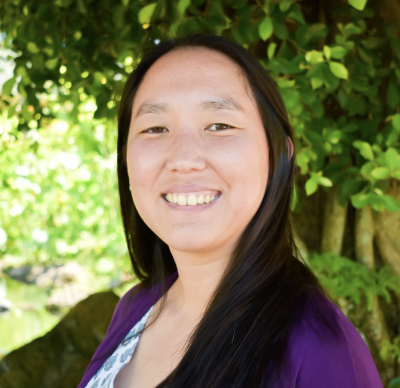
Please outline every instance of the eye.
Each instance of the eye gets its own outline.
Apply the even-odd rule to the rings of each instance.
[[[214,124],[207,128],[212,131],[217,131],[229,129],[233,128],[233,127],[226,124],[221,123],[215,124]]]
[[[157,134],[167,132],[168,130],[164,127],[154,127],[150,128],[146,130],[142,131],[142,133],[153,133]]]

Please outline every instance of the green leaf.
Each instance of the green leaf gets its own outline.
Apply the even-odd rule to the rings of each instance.
[[[320,78],[311,78],[311,83],[312,87],[314,90],[317,89],[323,85],[323,80]]]
[[[319,62],[323,62],[323,53],[320,51],[313,50],[306,53],[305,58],[309,63],[314,64]]]
[[[321,145],[322,141],[322,138],[320,134],[316,132],[309,130],[308,130],[304,132],[305,139],[306,138],[311,144],[316,145]]]
[[[338,144],[342,136],[342,135],[341,131],[337,130],[334,130],[329,132],[326,138],[326,140],[332,144]]]
[[[273,30],[276,37],[282,40],[284,40],[288,38],[288,31],[286,26],[282,21],[282,23],[277,21],[276,19],[273,19]]]
[[[341,59],[345,57],[349,52],[349,50],[341,46],[330,47],[331,56],[332,58],[337,59]]]
[[[392,379],[389,384],[388,387],[389,388],[400,388],[400,377],[395,377],[397,378]]]
[[[373,160],[374,156],[372,148],[370,144],[366,142],[360,141],[355,141],[353,144],[354,147],[358,149],[359,149],[360,153],[365,159],[369,160]]]
[[[329,30],[327,26],[321,23],[317,23],[308,27],[308,35],[310,35],[309,40],[311,42],[313,42],[318,41],[322,39],[328,34]]]
[[[192,0],[179,0],[178,5],[178,10],[180,13],[180,14],[184,15],[188,6],[190,5],[191,1]]]
[[[358,192],[360,188],[361,182],[354,179],[346,179],[342,185],[341,186],[340,190],[342,194],[343,195],[347,198],[351,195],[352,195]]]
[[[288,11],[294,1],[295,0],[281,0],[279,3],[279,7],[282,13]]]
[[[50,70],[54,70],[57,66],[59,59],[58,57],[51,59],[46,61],[44,65],[46,65],[44,66]]]
[[[304,19],[303,15],[297,4],[293,6],[290,12],[287,16],[292,19],[296,21],[300,24],[305,25],[306,23]]]
[[[331,57],[331,48],[328,46],[324,45],[323,50],[323,52],[325,56],[329,61]]]
[[[360,11],[362,11],[364,9],[367,2],[367,0],[349,0],[349,4],[353,6],[356,9]]]
[[[399,90],[397,86],[391,82],[390,82],[388,86],[387,93],[387,103],[390,108],[394,109],[398,107],[400,103],[400,95]]]
[[[332,187],[333,185],[332,181],[328,178],[324,177],[319,177],[318,182],[320,184],[323,186],[328,187]]]
[[[371,205],[372,209],[376,210],[376,211],[380,212],[384,211],[386,206],[385,205],[383,195],[380,195],[372,193],[373,194],[370,194],[369,204]]]
[[[368,194],[359,193],[350,197],[352,205],[357,209],[363,208],[365,206],[369,203],[371,194],[368,193]]]
[[[274,43],[270,43],[267,50],[267,54],[270,61],[274,56],[277,45],[277,44],[273,42]]]
[[[316,181],[314,177],[312,177],[308,179],[305,185],[305,188],[307,196],[308,196],[316,192],[318,186]]]
[[[10,96],[16,80],[16,77],[12,77],[12,78],[6,81],[3,85],[2,90],[2,94],[5,95]]]
[[[335,90],[339,85],[339,80],[336,76],[332,74],[332,72],[329,67],[328,64],[324,63],[322,68],[321,77],[327,87],[328,88],[332,88],[330,89]]]
[[[52,57],[54,53],[54,49],[50,47],[47,47],[43,49],[43,51],[48,57]]]
[[[397,114],[393,116],[392,121],[392,125],[396,130],[400,130],[400,114]]]
[[[376,167],[378,168],[374,168],[371,172],[372,177],[378,180],[387,179],[390,177],[390,172],[389,168],[385,167]]]
[[[371,175],[371,171],[375,168],[375,164],[372,162],[367,162],[360,168],[360,172],[361,176],[368,180],[374,179]]]
[[[344,65],[338,62],[329,62],[329,67],[332,73],[338,78],[344,79],[348,79],[348,71]]]
[[[268,17],[267,17],[260,23],[259,28],[259,34],[261,38],[265,41],[272,35],[273,31],[273,25],[272,20]]]
[[[363,31],[362,30],[361,28],[357,26],[352,23],[347,23],[343,30],[345,38],[347,39],[350,36],[354,34],[359,34]]]
[[[40,52],[39,48],[37,47],[36,43],[32,42],[29,42],[27,45],[27,49],[30,53],[35,54]]]
[[[400,203],[394,198],[387,195],[384,195],[380,196],[383,203],[386,209],[390,212],[396,212],[400,211]]]
[[[138,20],[141,25],[146,23],[149,19],[150,20],[154,12],[157,5],[157,3],[151,3],[140,9],[139,13],[138,14]]]
[[[385,153],[385,158],[387,166],[391,171],[397,167],[398,155],[397,151],[393,148],[389,148]]]

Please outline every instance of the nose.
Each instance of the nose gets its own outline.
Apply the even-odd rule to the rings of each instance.
[[[168,153],[168,157],[166,167],[169,171],[174,172],[188,173],[198,171],[203,171],[206,167],[206,160],[201,140],[199,134],[195,133],[190,133],[187,131],[180,131],[180,133],[176,133],[173,137],[171,145]]]

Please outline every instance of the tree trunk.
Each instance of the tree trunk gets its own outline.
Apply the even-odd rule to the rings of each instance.
[[[393,213],[385,212],[376,212],[374,215],[375,227],[375,236],[377,245],[382,259],[385,264],[389,266],[396,275],[400,277],[400,213],[398,212]],[[390,181],[390,188],[388,194],[389,195],[400,201],[400,182],[394,179]]]
[[[347,206],[347,202],[344,208],[339,203],[337,198],[338,196],[339,187],[335,186],[327,193],[325,202],[324,213],[321,247],[321,253],[333,252],[337,255],[341,254],[345,224],[346,222]]]
[[[382,360],[379,355],[381,347],[382,341],[386,340],[390,341],[387,325],[380,305],[378,297],[374,295],[372,301],[372,307],[370,311],[365,309],[365,303],[356,307],[355,312],[361,325],[360,329],[366,337],[370,349],[381,375],[382,379],[385,383],[394,377],[395,364],[394,359]],[[356,211],[355,232],[356,259],[363,264],[370,270],[375,270],[375,263],[373,243],[374,235],[374,222],[371,208],[368,206]]]

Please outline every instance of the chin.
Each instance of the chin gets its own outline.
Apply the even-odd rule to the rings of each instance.
[[[183,233],[178,235],[176,234],[172,237],[166,238],[162,240],[172,249],[183,252],[194,253],[203,253],[214,250],[217,244],[216,240],[211,240],[209,234],[203,237],[197,233]]]

